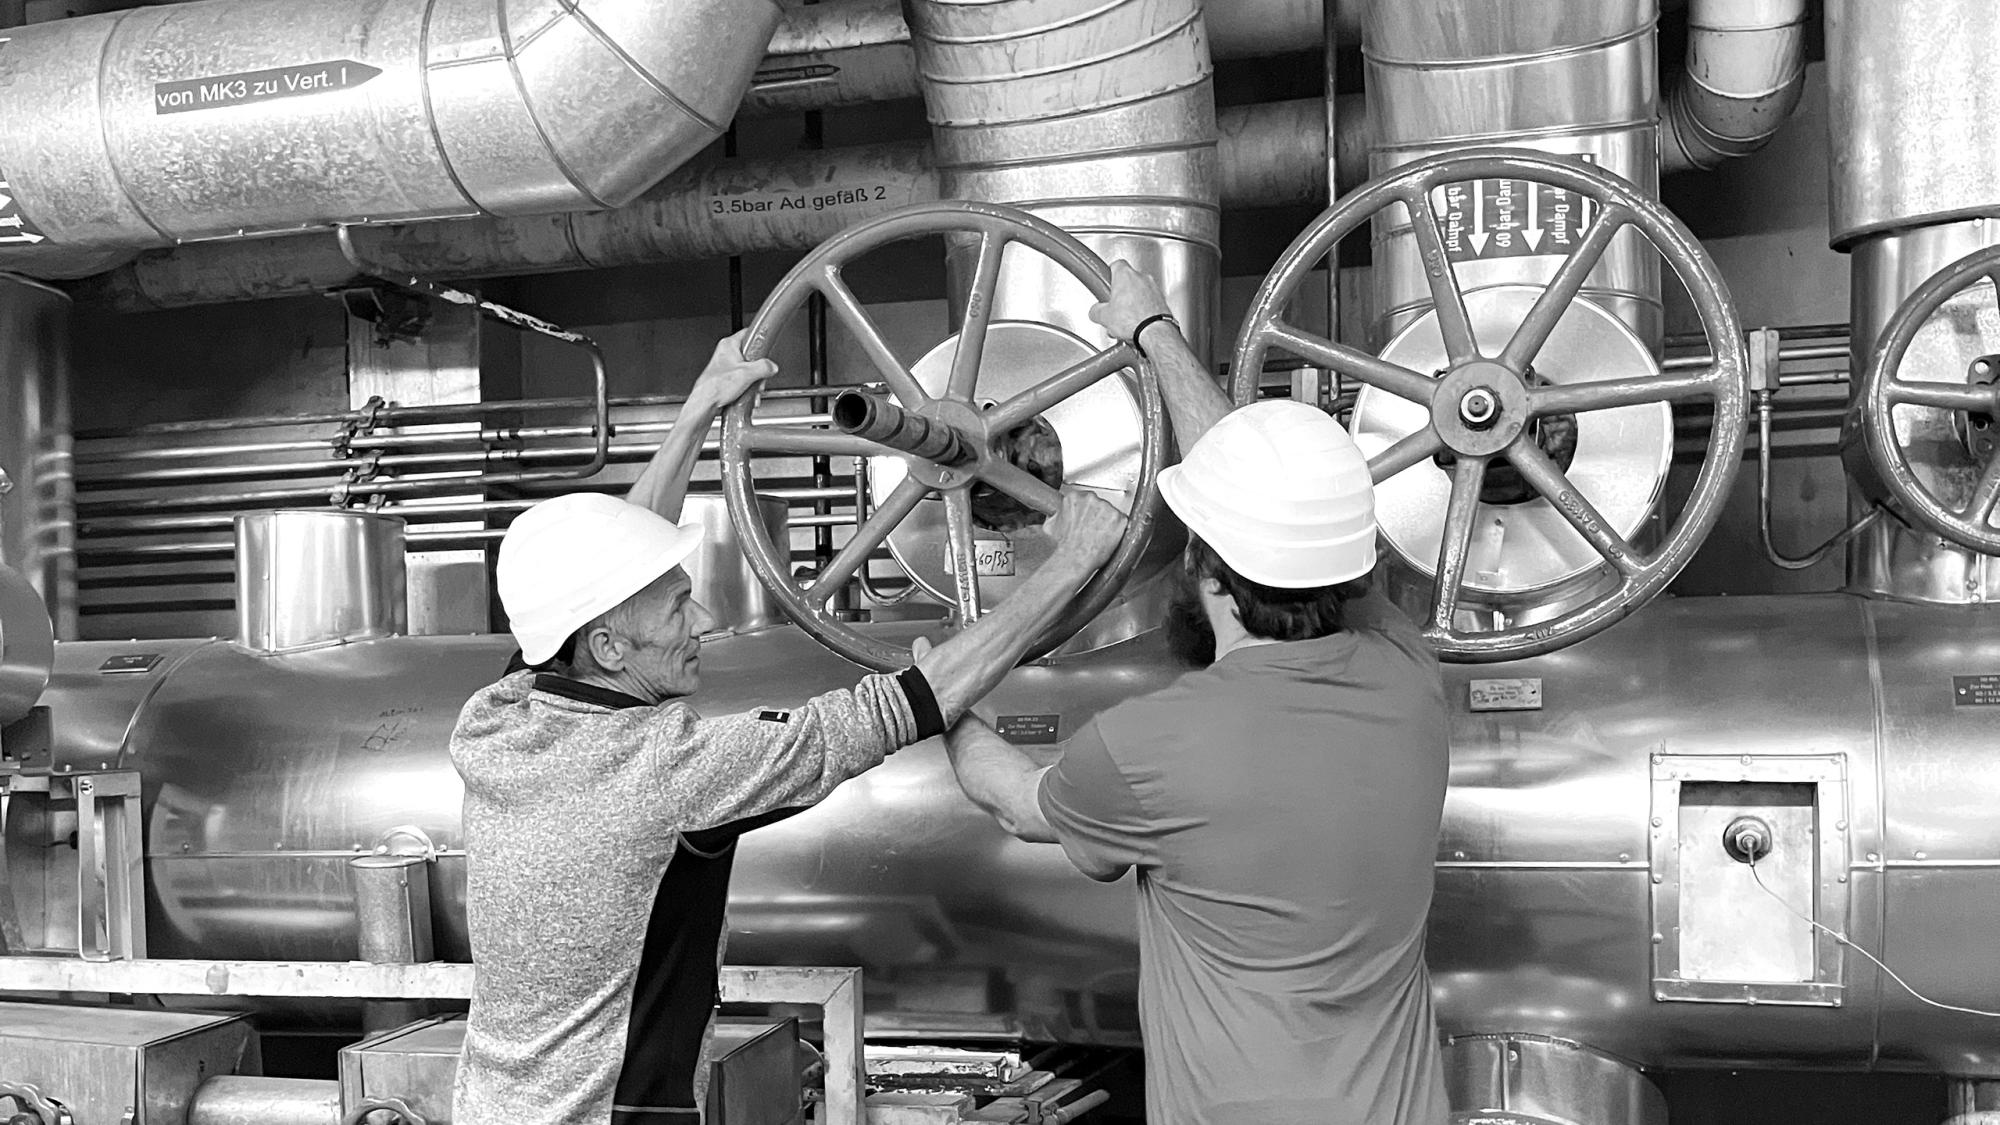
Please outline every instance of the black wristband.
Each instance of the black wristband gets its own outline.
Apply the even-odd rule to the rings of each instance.
[[[896,677],[909,705],[917,730],[919,741],[945,733],[947,729],[939,703],[927,678],[919,668],[911,666],[900,671]]]
[[[1163,321],[1173,325],[1178,329],[1178,320],[1170,313],[1157,313],[1142,319],[1134,329],[1131,339],[1131,343],[1141,356],[1150,359],[1140,341],[1145,329],[1155,323]]]

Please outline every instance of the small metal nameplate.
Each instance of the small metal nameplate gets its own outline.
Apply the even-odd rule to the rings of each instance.
[[[2000,673],[1953,676],[1953,701],[1956,706],[2000,706]]]
[[[141,674],[149,672],[159,664],[162,658],[160,654],[150,653],[138,653],[121,655],[110,657],[101,664],[98,670],[100,674]]]
[[[1026,715],[998,715],[994,728],[1001,737],[1014,744],[1045,745],[1054,744],[1060,741],[1061,714],[1030,714]]]
[[[1469,709],[1474,712],[1517,711],[1537,711],[1542,709],[1542,680],[1538,677],[1508,679],[1476,679],[1469,682]]]

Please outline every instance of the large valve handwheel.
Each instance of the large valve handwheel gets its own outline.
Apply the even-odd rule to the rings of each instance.
[[[1677,218],[1623,179],[1592,167],[1522,150],[1486,149],[1420,160],[1368,183],[1325,212],[1292,243],[1260,288],[1242,330],[1234,358],[1234,395],[1239,404],[1255,400],[1266,353],[1275,348],[1427,409],[1429,423],[1370,458],[1371,473],[1377,484],[1441,453],[1451,457],[1451,480],[1426,639],[1444,660],[1490,662],[1544,654],[1592,635],[1633,612],[1665,587],[1690,559],[1717,519],[1733,482],[1743,442],[1747,359],[1739,325],[1724,281]],[[1546,385],[1531,377],[1530,366],[1618,232],[1633,227],[1663,255],[1693,299],[1714,357],[1710,366],[1693,372]],[[1498,355],[1482,353],[1453,270],[1432,193],[1447,184],[1484,179],[1527,181],[1561,187],[1594,201],[1595,216]],[[1705,398],[1714,408],[1713,433],[1691,494],[1663,543],[1649,554],[1627,541],[1568,478],[1530,430],[1538,418]],[[1486,469],[1494,458],[1504,458],[1602,558],[1616,585],[1551,620],[1491,632],[1461,629],[1458,610]],[[1397,204],[1408,210],[1449,361],[1441,373],[1414,370],[1301,330],[1283,318],[1303,280],[1338,243],[1378,213]]]
[[[750,564],[789,617],[828,648],[863,666],[885,671],[908,664],[908,650],[870,637],[829,613],[828,602],[922,501],[939,494],[945,503],[949,558],[959,622],[976,622],[981,611],[971,489],[982,483],[1049,517],[1058,512],[1060,492],[1012,462],[1001,449],[1004,439],[1043,412],[1108,377],[1134,370],[1142,433],[1139,470],[1124,538],[1106,563],[1028,653],[1030,659],[1050,652],[1097,616],[1117,596],[1147,547],[1158,498],[1156,479],[1166,442],[1162,401],[1152,370],[1129,344],[1116,343],[1002,401],[983,408],[976,391],[1005,250],[1016,243],[1054,261],[1100,300],[1109,296],[1110,273],[1105,264],[1074,238],[1047,222],[1012,208],[965,201],[949,201],[906,207],[851,227],[819,246],[787,274],[751,321],[743,350],[747,359],[765,357],[779,328],[816,292],[824,297],[833,316],[853,336],[894,398],[872,408],[902,418],[927,448],[946,447],[950,455],[939,462],[838,430],[799,425],[754,423],[747,396],[724,415],[721,457],[725,496]],[[945,393],[933,397],[894,353],[876,324],[841,277],[845,265],[887,243],[937,234],[977,239],[977,256]],[[801,584],[788,573],[789,544],[773,544],[756,507],[752,456],[761,455],[901,456],[910,471],[820,572]]]
[[[1907,517],[1967,549],[1989,555],[2000,554],[2000,530],[1990,523],[2000,503],[2000,451],[1988,455],[1963,503],[1947,503],[1912,463],[1892,411],[1900,405],[1960,412],[1973,418],[2000,419],[2000,382],[1993,378],[1995,363],[1990,357],[1976,362],[1985,368],[1958,372],[1966,382],[1903,379],[1900,371],[1921,329],[1948,301],[1984,279],[2000,287],[2000,247],[1988,247],[1963,257],[1927,279],[1897,309],[1882,332],[1866,370],[1857,404],[1867,455],[1879,479]]]

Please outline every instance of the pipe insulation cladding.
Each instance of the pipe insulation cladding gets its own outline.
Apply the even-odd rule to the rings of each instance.
[[[807,251],[859,220],[942,197],[935,155],[925,140],[852,146],[769,158],[696,161],[682,168],[626,206],[607,211],[358,227],[350,235],[369,259],[417,276],[455,278],[519,275],[718,258],[734,254]],[[318,293],[353,282],[357,276],[328,232],[285,237],[208,242],[142,255],[132,263],[68,287],[79,303],[124,312]],[[1223,209],[1316,205],[1327,197],[1322,101],[1310,98],[1216,110],[1217,191]],[[1366,177],[1367,139],[1360,95],[1342,97],[1336,150],[1342,186],[1350,188]]]
[[[1158,280],[1197,354],[1206,354],[1214,335],[1220,271],[1218,160],[1209,46],[1199,0],[1010,0],[986,5],[914,0],[908,6],[943,198],[1003,203],[1022,208],[1064,229],[1107,262],[1123,258]],[[1047,258],[1016,252],[1005,256],[994,301],[993,319],[1028,319],[1058,325],[1089,341],[1105,339],[1085,314],[1094,300],[1081,284]],[[961,306],[975,266],[977,239],[956,239],[946,256],[954,309]]]
[[[14,29],[0,57],[0,101],[17,127],[0,136],[0,168],[13,244],[0,245],[0,266],[46,276],[80,276],[102,270],[130,251],[191,241],[364,223],[615,208],[633,199],[722,133],[740,101],[781,14],[771,0],[684,0],[654,4],[589,0],[342,0],[302,6],[286,0],[208,0],[48,22]]]
[[[1662,171],[1669,174],[1692,169],[1712,169],[1729,158],[1747,155],[1765,145],[1796,109],[1804,84],[1805,0],[1692,0],[1689,9],[1685,70],[1670,85],[1661,113]]]

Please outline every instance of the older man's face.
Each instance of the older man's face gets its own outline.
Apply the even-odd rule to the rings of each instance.
[[[677,566],[634,596],[625,619],[631,631],[625,639],[629,647],[625,670],[635,685],[644,688],[643,696],[654,702],[695,693],[699,687],[700,634],[713,628],[716,622],[706,609],[691,597],[691,583],[686,573]]]

